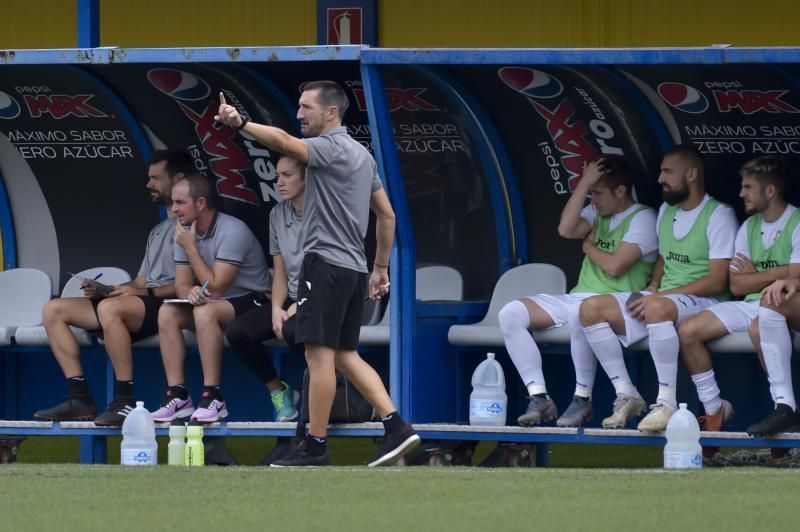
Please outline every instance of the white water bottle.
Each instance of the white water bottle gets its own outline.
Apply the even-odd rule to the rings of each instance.
[[[686,403],[681,403],[678,410],[672,415],[667,425],[665,433],[667,441],[664,450],[664,468],[673,469],[693,469],[702,467],[702,449],[699,443],[700,429],[696,418],[687,408]]]
[[[137,401],[136,406],[127,416],[122,425],[121,464],[136,466],[157,465],[157,443],[155,437],[155,429],[153,420],[149,411],[145,409],[143,401]]]
[[[185,423],[176,419],[171,424],[169,428],[168,457],[168,465],[184,465],[185,461],[185,457],[186,435],[187,431]]]
[[[487,358],[479,364],[473,374],[471,383],[473,390],[470,396],[469,421],[471,425],[479,425],[502,426],[506,424],[507,410],[507,397],[505,391],[505,379],[501,365],[495,359],[495,353],[487,353]]]

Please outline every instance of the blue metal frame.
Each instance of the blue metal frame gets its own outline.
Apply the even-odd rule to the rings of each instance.
[[[100,46],[100,0],[77,0],[77,46],[83,48],[92,48]]]
[[[13,216],[3,177],[0,172],[0,242],[2,243],[3,257],[3,262],[2,269],[7,270],[17,267],[16,244]]]

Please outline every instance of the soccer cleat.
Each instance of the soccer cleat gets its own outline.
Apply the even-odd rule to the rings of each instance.
[[[181,399],[172,395],[172,391],[168,390],[163,398],[161,407],[155,411],[151,413],[155,422],[170,422],[176,419],[186,419],[190,417],[194,411],[194,407],[191,398]]]
[[[401,430],[391,433],[386,433],[375,457],[368,464],[369,467],[392,465],[398,461],[404,456],[414,450],[419,444],[421,440],[419,436],[408,423]]]
[[[518,422],[520,426],[528,427],[537,425],[554,420],[557,416],[557,407],[552,399],[532,395],[529,399],[529,403],[525,413],[518,417]]]
[[[85,395],[69,395],[65,397],[65,401],[53,407],[34,412],[34,418],[39,420],[54,421],[90,421],[95,419],[96,415],[96,405],[90,393]]]
[[[270,463],[270,467],[282,468],[283,467],[299,467],[322,466],[330,465],[330,459],[327,450],[321,455],[312,455],[307,452],[307,441],[303,439],[296,445],[288,457],[275,460]]]
[[[593,416],[593,408],[591,399],[575,395],[572,401],[564,413],[557,420],[556,425],[560,427],[581,427],[586,422],[591,420]]]
[[[775,409],[766,416],[763,420],[748,427],[745,431],[752,436],[771,436],[779,433],[784,432],[798,424],[799,420],[797,415],[791,407],[782,403],[778,403]]]
[[[133,397],[117,397],[110,403],[105,411],[94,420],[96,426],[121,426],[127,416],[135,407],[135,401]]]
[[[270,393],[272,402],[275,409],[277,422],[285,422],[293,420],[297,418],[298,412],[294,405],[294,393],[290,386],[286,383],[282,381],[280,390],[273,391]]]
[[[662,402],[658,402],[650,406],[650,411],[640,422],[637,427],[638,430],[642,432],[660,432],[665,430],[669,420],[675,411],[675,408]]]
[[[729,401],[722,399],[720,409],[716,414],[700,416],[698,419],[703,431],[712,432],[717,432],[721,430],[733,416],[734,413],[732,405]],[[719,452],[719,446],[703,446],[703,455],[705,459],[709,459]]]
[[[228,416],[225,402],[211,396],[210,392],[204,391],[203,395],[200,400],[197,408],[191,416],[191,419],[203,423],[207,423],[216,422]]]
[[[638,396],[630,396],[622,394],[618,394],[614,402],[612,415],[606,418],[602,422],[603,428],[615,429],[624,428],[630,420],[635,418],[642,414],[646,407],[646,404],[642,398]]]

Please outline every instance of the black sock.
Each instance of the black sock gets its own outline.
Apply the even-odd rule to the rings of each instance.
[[[121,381],[117,380],[115,383],[115,397],[118,398],[122,397],[127,398],[132,398],[134,395],[134,380],[126,381]]]
[[[86,380],[83,375],[71,377],[66,379],[68,385],[69,395],[89,395],[90,391]]]
[[[548,399],[550,398],[548,394],[546,393],[541,393],[539,394],[535,394],[531,397],[536,397],[544,399]]]
[[[307,451],[309,455],[314,456],[320,456],[326,453],[326,444],[327,438],[322,436],[322,438],[314,436],[309,433],[307,440]]]
[[[406,426],[406,422],[402,418],[396,410],[386,416],[382,420],[384,427],[386,433],[395,433],[400,431]]]
[[[184,384],[180,384],[178,385],[170,386],[168,390],[168,395],[179,399],[184,400],[188,399],[188,392]]]
[[[224,401],[223,395],[222,395],[220,386],[203,386],[203,397],[205,397],[208,391],[208,396],[219,401]]]

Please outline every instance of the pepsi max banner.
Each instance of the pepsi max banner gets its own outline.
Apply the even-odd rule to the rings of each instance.
[[[4,75],[0,80],[0,171],[9,199],[14,222],[19,266],[42,269],[52,277],[55,291],[66,281],[68,271],[78,271],[92,266],[111,264],[124,268],[133,275],[138,271],[149,229],[160,219],[158,209],[152,205],[144,186],[146,175],[142,150],[143,137],[137,138],[137,128],[110,91],[85,71],[70,66],[4,66]]]

